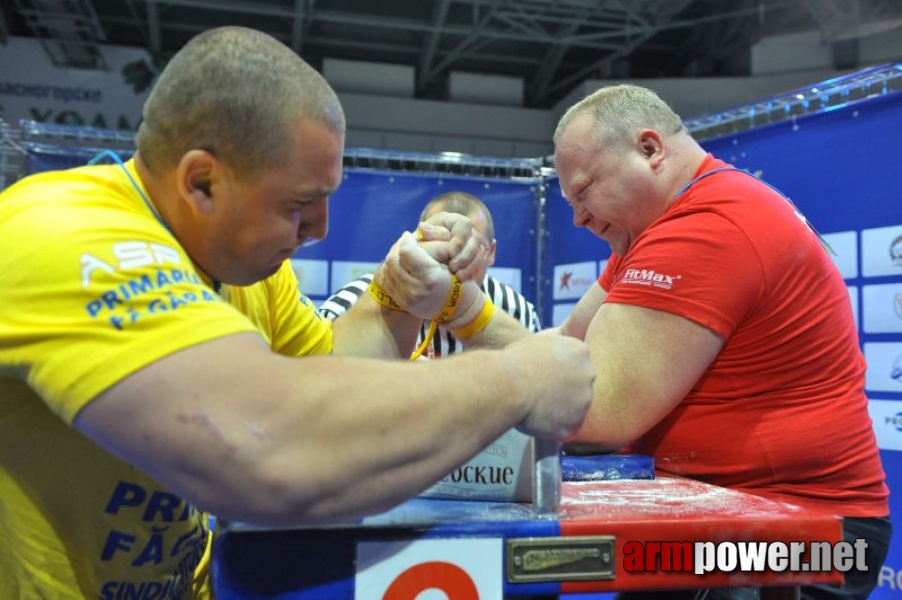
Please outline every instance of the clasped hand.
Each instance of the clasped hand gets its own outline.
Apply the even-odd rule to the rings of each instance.
[[[418,234],[405,231],[392,247],[376,274],[376,282],[405,310],[421,318],[430,319],[440,312],[450,292],[452,272],[461,282],[475,282],[477,288],[484,278],[488,267],[488,249],[467,217],[458,214],[439,212],[418,225]]]

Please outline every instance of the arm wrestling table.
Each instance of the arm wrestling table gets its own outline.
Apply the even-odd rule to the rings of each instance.
[[[758,572],[714,571],[699,575],[684,568],[661,569],[661,556],[646,570],[627,567],[626,556],[655,548],[654,542],[830,542],[842,541],[842,519],[687,479],[662,476],[653,479],[562,482],[559,508],[553,513],[536,512],[530,504],[416,498],[384,513],[357,522],[305,528],[267,529],[232,523],[217,523],[214,541],[213,578],[218,600],[269,598],[300,600],[423,600],[428,597],[455,600],[492,600],[504,598],[555,598],[572,593],[748,586],[763,586],[762,598],[797,598],[797,586],[806,583],[842,583],[842,572],[778,572],[767,568]],[[418,596],[427,590],[440,590],[443,594]],[[679,563],[682,557],[675,555],[666,558]]]

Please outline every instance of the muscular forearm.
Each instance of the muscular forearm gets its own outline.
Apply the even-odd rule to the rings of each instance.
[[[363,294],[345,315],[333,322],[333,354],[343,356],[352,356],[378,358],[408,358],[414,348],[421,323],[420,319],[405,312],[392,310],[381,306],[371,299],[368,294]]]
[[[385,509],[419,492],[475,453],[528,414],[533,390],[517,375],[522,366],[500,353],[486,352],[423,364],[328,357],[287,358],[272,354],[249,334],[238,334],[196,346],[163,359],[130,376],[90,403],[77,418],[76,427],[119,457],[141,469],[183,497],[224,518],[273,526],[307,524],[352,517]],[[464,376],[491,367],[492,379]],[[197,385],[197,373],[204,373],[203,385]]]
[[[467,350],[493,348],[493,349],[502,348],[519,339],[531,333],[518,321],[505,312],[497,310],[492,318],[484,329],[469,337],[460,339]]]
[[[432,362],[427,369],[424,364],[354,365],[355,375],[374,384],[362,402],[348,379],[338,393],[344,400],[324,399],[312,422],[304,426],[312,435],[304,440],[285,429],[297,446],[285,449],[282,461],[288,462],[294,456],[315,454],[317,448],[333,446],[327,463],[308,465],[300,477],[320,479],[324,484],[315,492],[302,486],[297,497],[298,505],[288,513],[300,512],[306,523],[356,515],[388,508],[416,494],[474,455],[527,414],[522,399],[502,399],[494,406],[495,400],[514,389],[510,371],[502,370],[498,378],[488,384],[471,375],[502,358],[494,353],[476,353]],[[273,511],[276,519],[283,519],[281,506]]]
[[[452,333],[463,345],[466,349],[497,349],[502,348],[517,340],[529,335],[530,331],[519,322],[504,311],[493,307],[490,301],[475,282],[470,281],[463,284],[459,307],[449,320],[441,324],[444,329]]]

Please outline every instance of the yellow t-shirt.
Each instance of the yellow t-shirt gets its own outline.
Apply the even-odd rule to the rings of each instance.
[[[247,287],[224,286],[218,295],[201,279],[187,254],[142,198],[139,178],[131,162],[126,164],[131,180],[122,165],[88,167],[27,177],[0,194],[0,380],[0,598],[182,599],[192,597],[195,575],[209,551],[209,524],[203,513],[124,462],[104,451],[69,426],[82,408],[111,385],[166,355],[205,341],[239,332],[258,331],[276,352],[294,356],[331,352],[332,330],[301,293],[289,263],[269,279]]]

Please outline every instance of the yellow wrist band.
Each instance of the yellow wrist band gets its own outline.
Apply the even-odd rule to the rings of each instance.
[[[484,330],[492,319],[495,313],[495,308],[492,302],[486,296],[484,305],[475,320],[468,325],[451,331],[454,336],[460,338],[468,338]]]
[[[431,321],[430,326],[421,344],[412,354],[410,358],[414,360],[423,354],[431,342],[436,332],[438,323],[447,321],[453,318],[456,313],[459,306],[462,294],[462,284],[454,274],[451,274],[451,288],[445,302],[444,306],[439,312]]]
[[[376,283],[374,279],[370,284],[368,288],[371,297],[379,304],[393,310],[404,312],[404,309],[398,304]]]
[[[462,295],[462,284],[454,274],[451,274],[451,287],[443,307],[440,311],[432,320],[439,323],[445,322],[451,320],[456,313],[459,306]]]

